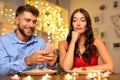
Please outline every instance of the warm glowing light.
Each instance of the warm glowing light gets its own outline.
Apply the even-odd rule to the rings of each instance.
[[[20,80],[20,78],[16,73],[15,75],[10,77],[11,79],[12,80]]]
[[[36,4],[36,1],[34,0],[32,0],[32,3],[31,0],[28,0],[29,4],[33,5],[34,3],[34,6],[38,6],[38,7],[40,11],[40,16],[38,20],[39,20],[38,25],[36,30],[40,30],[44,32],[51,34],[46,36],[48,36],[48,42],[52,42],[56,44],[56,48],[58,46],[58,42],[62,40],[65,40],[67,36],[66,35],[68,34],[68,22],[65,22],[63,16],[62,18],[62,13],[61,13],[63,9],[63,8],[60,7],[44,0],[39,0]],[[67,16],[66,18],[68,18]],[[66,27],[67,29],[65,29]],[[38,5],[39,4],[41,5]],[[37,35],[37,32],[36,33]]]
[[[31,76],[27,76],[27,78],[25,79],[29,80],[33,80]]]
[[[64,80],[73,80],[73,76],[68,73],[64,76]]]
[[[39,9],[40,13],[40,16],[39,16],[36,28],[35,35],[38,36],[36,35],[40,36],[44,36],[42,34],[42,32],[49,33],[49,35],[44,35],[48,37],[45,39],[49,39],[46,41],[53,43],[57,44],[56,45],[57,48],[58,46],[58,42],[62,40],[65,40],[67,36],[68,32],[68,11],[62,8],[61,7],[51,3],[45,0],[26,0],[26,3],[34,6]],[[16,28],[14,26],[15,10],[11,8],[5,8],[4,10],[0,11],[0,16],[4,16],[1,18],[4,18],[4,23],[10,23],[8,24],[13,25],[13,28],[12,29]],[[7,30],[2,30],[1,35],[2,35],[6,34],[9,29],[6,28]],[[6,27],[2,26],[2,28],[4,28]]]

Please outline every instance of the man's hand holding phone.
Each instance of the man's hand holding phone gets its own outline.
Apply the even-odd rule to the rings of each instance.
[[[57,58],[56,50],[55,46],[56,45],[52,43],[48,43],[45,48],[44,50],[48,52],[49,53],[44,55],[45,62],[46,62],[51,66],[56,62]]]

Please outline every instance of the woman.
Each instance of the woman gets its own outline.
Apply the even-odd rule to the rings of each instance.
[[[70,26],[70,30],[66,41],[63,41],[59,42],[59,46],[60,56],[60,65],[61,67],[64,71],[72,69],[76,69],[78,70],[85,67],[90,70],[100,70],[109,71],[113,72],[114,70],[114,65],[112,59],[103,42],[100,38],[94,38],[92,28],[91,20],[89,15],[87,11],[81,8],[80,9],[76,9],[73,13],[71,17]],[[103,59],[103,64],[99,64],[98,66],[98,57],[101,57],[102,61]]]

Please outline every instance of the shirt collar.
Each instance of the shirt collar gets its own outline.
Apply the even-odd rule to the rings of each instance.
[[[37,42],[37,39],[35,39],[35,35],[31,35],[33,36],[30,38],[31,39],[26,42],[24,42],[18,39],[15,34],[16,30],[16,29],[9,34],[9,35],[12,39],[12,43],[17,43],[24,44],[28,44],[32,43]]]

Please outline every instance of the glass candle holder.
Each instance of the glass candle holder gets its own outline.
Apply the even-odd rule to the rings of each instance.
[[[11,80],[20,80],[20,78],[16,73],[15,75],[10,77]]]
[[[64,77],[64,80],[73,80],[73,76],[71,74],[67,73]]]
[[[23,80],[34,80],[29,74],[28,76],[23,78]]]

